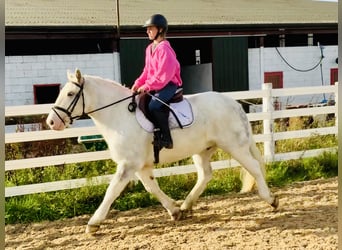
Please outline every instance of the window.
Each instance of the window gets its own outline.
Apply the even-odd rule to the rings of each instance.
[[[54,103],[56,100],[58,96],[60,89],[60,84],[58,83],[54,84],[37,84],[33,85],[34,91],[34,103],[37,104],[41,104]]]
[[[267,83],[272,83],[272,88],[283,88],[283,72],[265,72],[264,75],[264,82]]]
[[[330,83],[331,85],[335,85],[335,82],[339,81],[338,80],[338,68],[331,68],[330,71]]]

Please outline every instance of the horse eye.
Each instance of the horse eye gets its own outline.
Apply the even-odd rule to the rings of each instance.
[[[72,92],[68,92],[67,96],[70,97],[71,97],[75,94]]]

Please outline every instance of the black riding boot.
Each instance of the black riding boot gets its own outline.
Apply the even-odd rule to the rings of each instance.
[[[160,144],[160,148],[164,147],[168,149],[172,149],[173,147],[173,142],[171,136],[168,122],[169,112],[157,111],[153,111],[152,114],[153,119],[155,127],[160,129],[161,135]]]

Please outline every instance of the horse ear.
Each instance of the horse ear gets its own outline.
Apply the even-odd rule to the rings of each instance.
[[[72,79],[72,74],[70,70],[67,70],[67,76],[68,80]]]
[[[78,83],[81,84],[83,84],[83,80],[84,80],[81,74],[81,71],[78,69],[75,70],[75,75]]]

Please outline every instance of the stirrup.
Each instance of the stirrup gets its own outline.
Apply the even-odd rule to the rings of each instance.
[[[153,140],[152,145],[153,143],[154,157],[154,163],[159,163],[159,153],[162,147],[160,146],[161,142],[161,133],[159,128],[155,128],[157,129],[154,129],[154,133]]]
[[[160,147],[163,148],[163,147],[167,149],[171,149],[173,148],[173,144],[172,140],[170,141],[166,141],[162,139],[160,142]]]
[[[163,137],[163,135],[160,130],[159,128],[155,128],[154,131],[154,135],[152,145],[153,143],[154,147],[158,147],[160,148],[159,150],[163,149],[161,148],[172,149],[173,147],[173,143],[171,137],[169,140],[165,140]]]
[[[153,140],[152,144],[155,146],[160,146],[161,142],[161,132],[159,128],[155,128],[153,132],[154,133]]]

